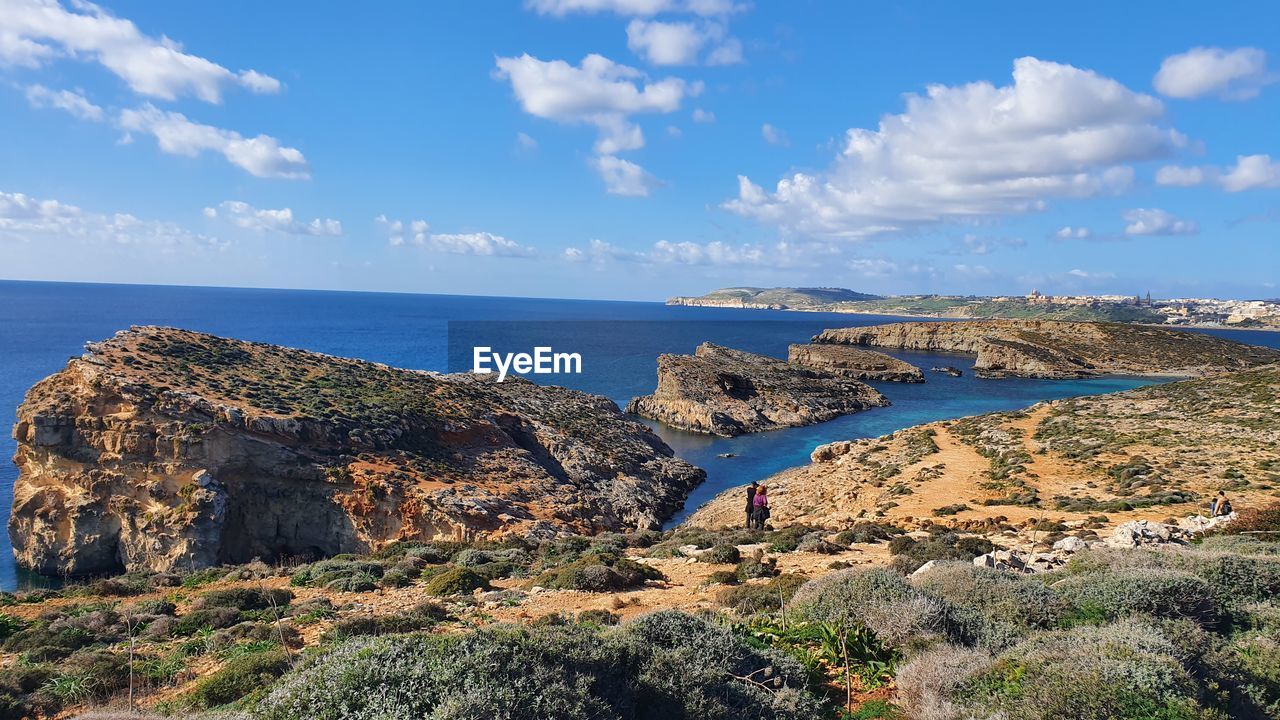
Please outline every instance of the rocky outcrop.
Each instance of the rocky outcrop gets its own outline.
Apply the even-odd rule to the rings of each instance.
[[[815,337],[813,343],[883,347],[934,352],[952,352],[976,355],[975,373],[982,377],[1078,378],[1109,374],[1196,376],[1235,371],[1280,362],[1280,351],[1230,341],[1202,333],[1127,324],[1028,320],[993,320],[956,322],[911,322],[828,330]]]
[[[789,345],[788,360],[792,363],[859,380],[905,382],[913,383],[924,382],[924,375],[920,368],[886,354],[845,345],[825,344]]]
[[[669,298],[666,305],[779,310],[802,310],[829,306],[833,304],[882,299],[878,296],[840,288],[818,287],[785,287],[769,288],[747,287],[720,288],[701,296],[681,296]]]
[[[29,390],[14,426],[19,472],[9,530],[18,563],[41,573],[78,575],[120,569],[168,570],[251,560],[368,551],[397,539],[463,539],[659,527],[705,475],[675,456],[644,424],[628,419],[606,398],[514,379],[499,383],[481,376],[434,374],[173,329],[140,326],[99,344]]]
[[[680,429],[729,437],[751,432],[812,424],[869,408],[888,405],[888,400],[874,389],[857,380],[791,364],[777,359],[705,343],[698,347],[693,356],[665,354],[658,357],[658,385],[654,394],[635,398],[627,405],[627,411]]]

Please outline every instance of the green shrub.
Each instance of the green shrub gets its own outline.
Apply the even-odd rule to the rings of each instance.
[[[945,563],[934,566],[910,580],[913,585],[947,602],[951,608],[950,618],[967,642],[998,650],[1006,648],[1031,631],[1056,627],[1067,606],[1065,601],[1038,578],[964,563]]]
[[[1161,633],[1148,625],[1123,623],[1100,628],[1084,627],[1035,635],[997,657],[989,669],[969,681],[959,694],[967,702],[981,709],[983,715],[999,712],[1012,720],[1040,720],[1046,718],[1071,718],[1075,720],[1195,720],[1203,716],[1197,704],[1195,682],[1179,661],[1179,650]]]
[[[192,610],[200,610],[212,608],[233,608],[246,611],[286,607],[294,597],[289,589],[232,588],[209,591],[201,595],[192,605]]]
[[[553,589],[565,589],[595,592],[612,592],[642,586],[647,580],[660,580],[664,577],[657,569],[627,558],[620,558],[606,553],[588,554],[565,566],[548,571],[534,581],[535,585]]]
[[[292,585],[299,586],[324,587],[335,590],[356,592],[372,590],[376,582],[384,573],[384,566],[377,562],[357,559],[352,556],[340,555],[329,559],[320,561],[299,567],[292,573],[290,581]]]
[[[288,658],[284,651],[278,649],[241,656],[228,661],[223,667],[198,681],[185,700],[194,708],[213,708],[234,702],[259,689],[269,685],[289,668]]]
[[[864,521],[855,524],[851,529],[840,532],[833,538],[836,544],[847,546],[854,544],[874,543],[890,539],[905,532],[894,525],[885,525]]]
[[[782,574],[763,584],[747,584],[722,589],[717,596],[717,602],[741,615],[746,616],[779,610],[809,578],[801,574]]]
[[[906,535],[895,537],[890,541],[889,550],[894,557],[893,568],[904,573],[911,573],[931,560],[949,560],[970,561],[974,558],[995,550],[994,544],[984,538],[969,536],[963,536],[946,530],[931,534],[928,538],[916,539]]]
[[[852,568],[834,572],[808,582],[797,590],[787,607],[798,618],[848,629],[863,627],[869,630],[882,642],[892,648],[925,643],[939,638],[947,629],[947,608],[941,601],[911,586],[903,577],[883,568]]]
[[[698,558],[700,562],[723,564],[737,564],[741,559],[741,553],[735,545],[721,544],[713,547],[708,551],[700,555]]]
[[[1217,621],[1220,610],[1210,585],[1205,580],[1189,573],[1171,570],[1134,569],[1072,576],[1054,583],[1052,589],[1073,605],[1073,612],[1077,618],[1088,621],[1098,618],[1112,620],[1133,615],[1146,615],[1165,618],[1188,618],[1204,624],[1211,624]]]
[[[19,618],[5,614],[0,613],[0,641],[6,640],[11,636],[27,627],[27,623]]]
[[[577,622],[604,627],[618,625],[621,619],[618,615],[606,610],[600,609],[593,609],[580,612],[577,617]]]
[[[487,580],[473,571],[462,567],[452,567],[433,576],[424,587],[423,591],[429,595],[442,596],[469,594],[478,589],[489,589],[489,584]]]
[[[204,609],[191,611],[179,617],[171,632],[173,636],[187,636],[202,631],[225,628],[235,624],[240,621],[240,611],[232,607],[213,607]]]
[[[776,560],[768,559],[758,555],[756,557],[746,558],[740,561],[734,571],[739,582],[757,578],[765,578],[778,576],[779,572],[776,567]]]
[[[754,649],[727,630],[679,613],[658,613],[606,631],[584,624],[550,624],[535,628],[500,626],[462,635],[440,636],[409,635],[352,639],[282,679],[257,706],[263,720],[292,720],[303,717],[373,720],[377,718],[554,718],[561,720],[628,717],[637,720],[727,720],[741,718],[810,720],[821,715],[821,702],[807,690],[803,669],[794,660]]]

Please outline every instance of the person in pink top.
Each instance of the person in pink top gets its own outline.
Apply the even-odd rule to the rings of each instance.
[[[753,524],[755,528],[763,530],[766,522],[770,515],[767,493],[767,488],[761,485],[757,490],[753,499]]]

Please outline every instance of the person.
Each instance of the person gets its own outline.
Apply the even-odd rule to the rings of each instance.
[[[747,529],[753,528],[754,506],[754,500],[758,486],[758,482],[752,481],[747,488],[746,495],[746,506],[745,510],[746,516],[746,525]]]
[[[1215,517],[1219,515],[1218,509],[1220,504],[1225,500],[1224,492],[1220,491],[1215,499],[1211,502],[1210,509],[1210,516]]]
[[[761,485],[758,488],[753,499],[753,519],[755,528],[763,530],[766,522],[770,514],[767,495],[767,487]]]
[[[1230,500],[1226,498],[1224,494],[1220,492],[1220,496],[1216,504],[1215,513],[1218,516],[1225,516],[1230,515],[1233,511]]]

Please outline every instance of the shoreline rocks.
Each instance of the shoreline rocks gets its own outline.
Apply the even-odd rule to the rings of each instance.
[[[884,381],[914,383],[925,382],[924,374],[920,368],[886,354],[845,345],[794,344],[789,346],[788,361],[795,364],[864,381]]]
[[[627,417],[607,398],[513,378],[501,383],[476,375],[439,375],[169,328],[137,327],[97,344],[27,392],[14,429],[18,473],[9,530],[18,564],[41,573],[73,575],[140,569],[159,571],[296,556],[309,557],[375,550],[393,540],[467,540],[508,535],[547,537],[560,533],[656,528],[682,506],[689,491],[703,481],[706,473],[678,458],[649,428]]]
[[[854,379],[796,365],[769,357],[704,343],[691,355],[663,354],[658,359],[658,386],[653,394],[634,398],[627,404],[626,411],[684,430],[730,437],[751,432],[812,424],[870,408],[889,405],[889,401],[875,389]]]
[[[994,320],[950,322],[909,322],[826,330],[813,338],[813,343],[881,347],[931,352],[950,352],[976,355],[975,374],[984,378],[1017,377],[1056,379],[1085,378],[1108,374],[1175,376],[1189,377],[1242,370],[1280,362],[1280,351],[1231,341],[1206,334],[1154,327],[1114,323],[1025,320]]]

